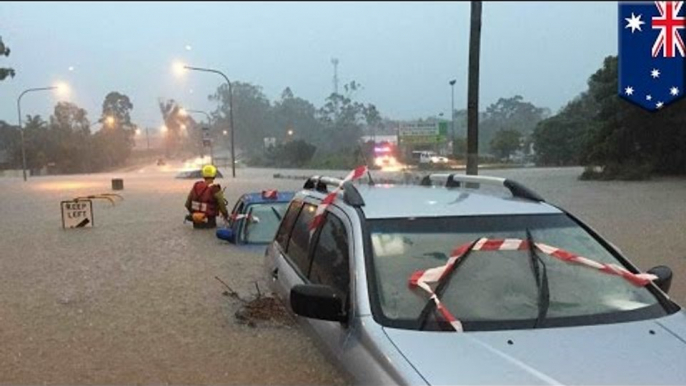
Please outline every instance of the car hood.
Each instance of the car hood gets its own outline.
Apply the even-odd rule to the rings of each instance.
[[[419,331],[384,328],[385,333],[397,348],[429,384],[437,385],[476,384],[595,384],[686,384],[686,313],[679,312],[666,317],[644,321],[591,326],[486,332],[468,332],[464,333]]]

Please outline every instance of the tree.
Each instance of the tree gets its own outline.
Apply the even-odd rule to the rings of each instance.
[[[686,174],[686,131],[682,129],[686,124],[686,100],[681,99],[657,112],[649,112],[624,100],[617,95],[618,83],[618,61],[616,56],[610,56],[605,59],[602,68],[589,78],[589,93],[598,107],[598,112],[595,117],[597,123],[589,134],[589,139],[582,155],[584,163],[591,166],[600,166],[603,170],[604,178],[613,178],[630,179],[647,177],[652,172],[671,174]]]
[[[532,133],[538,123],[543,119],[549,115],[548,109],[537,107],[531,103],[525,101],[521,95],[515,95],[514,97],[508,98],[499,98],[498,101],[488,106],[480,123],[479,142],[480,149],[485,150],[492,140],[497,132],[504,129],[511,130],[515,130],[526,136]]]
[[[246,83],[235,81],[232,85],[234,111],[233,115],[236,128],[234,135],[236,145],[245,150],[257,150],[263,147],[263,139],[267,137],[282,136],[277,134],[276,128],[273,122],[270,110],[271,106],[269,101],[262,91],[261,87]],[[222,84],[215,93],[209,96],[209,100],[219,102],[218,108],[212,113],[217,128],[230,128],[229,113],[230,109],[229,98],[229,90],[227,84]]]
[[[520,148],[520,142],[522,135],[519,131],[512,129],[505,129],[497,132],[490,143],[490,147],[495,154],[502,159],[507,158],[514,152]]]
[[[276,127],[276,138],[285,138],[289,129],[293,131],[293,138],[305,138],[311,143],[320,146],[326,142],[326,138],[322,134],[322,126],[316,117],[317,109],[313,104],[306,100],[295,96],[290,88],[286,88],[281,95],[281,99],[274,103],[272,110],[273,121]]]
[[[54,109],[54,113],[50,118],[47,136],[47,159],[56,163],[59,170],[65,173],[78,173],[90,170],[89,162],[91,158],[90,137],[90,123],[87,118],[87,112],[75,104],[67,102],[59,102]],[[40,125],[40,118],[36,118],[36,126]],[[40,144],[40,138],[35,138],[36,142]],[[36,133],[40,133],[39,127]],[[27,125],[33,123],[28,121]]]
[[[15,75],[15,70],[12,68],[6,68],[2,67],[1,69],[0,67],[0,81],[5,80],[8,76],[10,77],[14,77]],[[0,56],[4,56],[9,57],[10,53],[11,52],[9,47],[4,44],[2,40],[2,37],[0,35]]]
[[[380,127],[383,121],[378,110],[374,104],[369,104],[363,107],[363,113],[365,121],[367,128],[367,132],[370,132],[375,135]]]
[[[590,133],[596,124],[595,117],[597,113],[597,106],[591,97],[589,93],[585,92],[570,102],[556,115],[539,122],[533,134],[533,139],[536,152],[536,163],[540,165],[550,165],[561,166],[581,164],[583,151]]]
[[[105,119],[108,117],[114,118],[114,127],[128,127],[132,126],[130,115],[130,113],[134,106],[127,95],[114,91],[107,94],[103,102],[102,109],[102,115],[99,121],[101,123],[105,123]]]
[[[624,100],[617,95],[618,83],[618,61],[616,56],[607,56],[600,69],[590,76],[587,90],[568,104],[556,115],[543,121],[537,126],[534,135],[538,163],[557,165],[581,164],[591,167],[582,177],[597,177],[605,179],[636,179],[647,178],[652,172],[668,174],[686,174],[686,126],[686,99],[679,100],[657,112],[649,112]],[[600,167],[601,173],[592,172],[596,167]]]
[[[174,99],[166,100],[159,99],[158,103],[166,129],[165,138],[165,153],[167,157],[170,157],[181,149],[184,133],[183,127],[189,128],[189,117],[181,113],[182,108]]]
[[[48,129],[48,123],[38,115],[27,115],[25,120],[24,129],[24,139],[27,163],[27,168],[31,170],[36,169],[40,169],[44,167],[50,162],[49,155],[53,154],[52,148],[54,147],[55,143],[51,134]],[[18,142],[14,150],[14,157],[18,165],[22,164],[21,155],[21,144]]]
[[[293,140],[295,141],[290,141],[284,144],[281,151],[283,156],[283,160],[287,166],[301,167],[311,160],[316,150],[315,146],[303,140]]]
[[[370,119],[376,124],[378,121],[378,113],[373,105],[365,105],[353,99],[355,92],[362,88],[360,84],[353,81],[344,85],[345,95],[333,93],[327,98],[324,106],[319,109],[318,114],[318,118],[323,127],[323,134],[327,139],[325,151],[348,151],[358,148],[358,142],[362,135],[362,124]]]
[[[136,125],[131,122],[130,113],[134,106],[127,95],[114,91],[107,94],[103,102],[102,109],[102,113],[98,121],[101,125],[100,129],[95,135],[94,141],[97,146],[94,146],[97,151],[93,156],[97,156],[98,166],[100,168],[119,166],[123,165],[128,158],[134,145],[134,138]]]
[[[4,156],[0,156],[0,164],[11,168],[21,164],[20,158],[15,156],[16,150],[20,148],[20,134],[18,126],[12,125],[0,120],[0,152]]]

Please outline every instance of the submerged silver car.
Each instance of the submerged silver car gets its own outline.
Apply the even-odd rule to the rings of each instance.
[[[293,199],[266,254],[265,267],[275,292],[287,303],[334,363],[356,384],[456,385],[466,384],[686,384],[686,314],[666,294],[671,283],[671,271],[662,265],[642,274],[620,252],[581,221],[520,184],[503,178],[451,175],[428,175],[419,186],[365,185],[323,177],[312,177]],[[338,191],[336,201],[326,207],[321,224],[310,230],[318,206],[331,190]]]

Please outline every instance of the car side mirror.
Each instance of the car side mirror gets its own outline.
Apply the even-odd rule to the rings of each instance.
[[[305,284],[300,284],[293,287],[290,292],[290,302],[291,308],[295,314],[308,318],[342,322],[346,320],[346,316],[343,310],[343,301],[333,288],[325,285]]]
[[[224,229],[219,229],[216,231],[216,235],[218,238],[235,244],[235,234],[233,229],[231,228],[222,228]]]
[[[666,266],[657,266],[647,271],[647,273],[652,274],[657,276],[657,280],[654,280],[655,285],[659,287],[663,292],[668,293],[671,286],[673,274],[671,269]]]

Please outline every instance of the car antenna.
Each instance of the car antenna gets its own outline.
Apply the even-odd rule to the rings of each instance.
[[[359,153],[362,158],[365,165],[366,167],[367,165],[367,173],[369,181],[369,185],[372,186],[376,185],[375,184],[369,169],[369,165],[367,161],[366,157],[362,148],[358,144]]]

